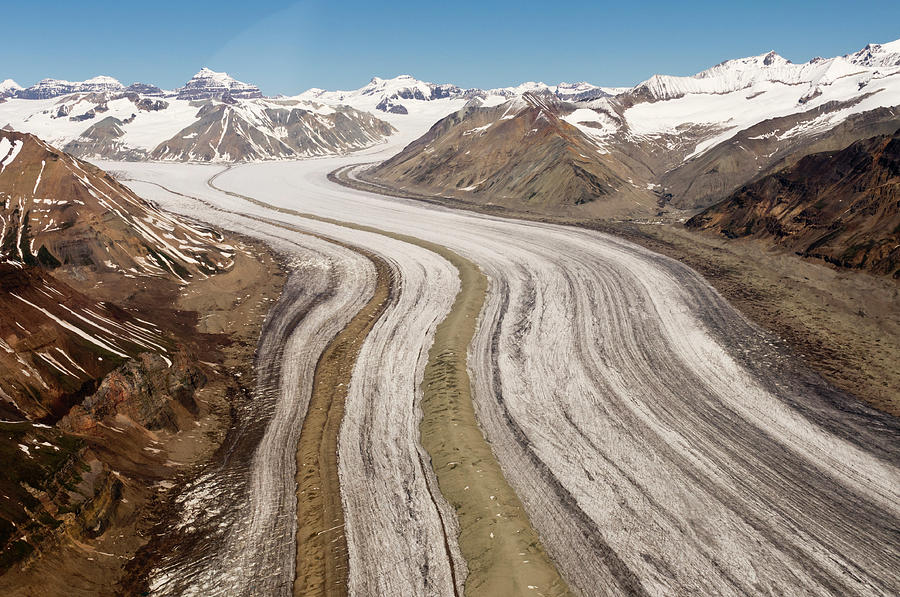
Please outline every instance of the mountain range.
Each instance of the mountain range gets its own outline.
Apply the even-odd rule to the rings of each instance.
[[[331,107],[319,103],[287,98],[264,98],[257,87],[204,68],[182,87],[173,91],[165,91],[150,84],[136,83],[126,87],[110,77],[98,77],[79,83],[46,79],[29,88],[20,89],[13,83],[6,85],[12,92],[0,106],[0,121],[7,129],[33,133],[74,155],[88,159],[153,160],[221,162],[311,157],[357,150],[382,141],[393,132],[391,126],[371,115],[346,106]]]
[[[361,179],[414,194],[438,195],[478,207],[575,218],[673,216],[685,219],[731,195],[743,186],[792,166],[809,154],[841,150],[858,141],[895,132],[900,126],[900,41],[866,46],[853,54],[795,64],[773,52],[723,62],[692,76],[656,75],[631,88],[608,88],[586,83],[527,83],[514,87],[480,89],[424,82],[405,74],[388,80],[376,77],[359,89],[346,91],[312,89],[292,97],[264,98],[258,87],[204,68],[182,87],[169,91],[142,82],[126,86],[106,76],[78,83],[46,79],[26,89],[9,80],[0,85],[0,123],[10,129],[31,132],[74,155],[87,159],[235,162],[335,155],[390,141],[400,151],[390,159],[358,174]]]
[[[892,133],[900,98],[900,41],[870,45],[852,54],[794,64],[773,52],[727,61],[689,77],[656,75],[631,88],[610,88],[584,83],[525,83],[515,87],[480,89],[424,82],[407,75],[387,79],[375,78],[355,91],[311,89],[293,97],[265,98],[257,87],[204,68],[182,87],[169,91],[141,82],[126,87],[108,76],[77,83],[47,79],[24,89],[11,80],[0,85],[0,125],[38,135],[82,158],[231,162],[295,158],[342,153],[397,139],[407,146],[403,159],[370,174],[383,182],[426,191],[438,188],[468,202],[502,204],[516,201],[529,210],[570,213],[575,205],[587,215],[651,213],[654,209],[687,210],[707,207],[749,180],[788,166],[809,153],[839,149],[868,136]],[[535,100],[543,103],[536,128],[512,132],[533,110]],[[564,155],[567,166],[525,173],[521,164],[539,165]],[[510,160],[520,165],[505,164],[499,147],[521,140]],[[422,134],[441,146],[438,155],[414,152],[428,150]],[[486,163],[462,157],[495,153]],[[453,159],[452,175],[441,164]],[[462,134],[479,128],[479,134]]]
[[[855,54],[794,64],[772,52],[749,58],[727,61],[691,77],[655,76],[629,90],[582,101],[565,100],[556,93],[537,90],[509,99],[496,94],[473,98],[464,109],[449,115],[399,155],[365,174],[370,180],[419,192],[440,192],[476,204],[517,203],[522,210],[573,215],[572,205],[582,205],[576,212],[584,216],[647,213],[647,206],[687,211],[712,204],[746,182],[786,166],[811,153],[842,148],[857,140],[897,130],[900,102],[900,41],[882,45],[872,44]],[[574,193],[553,193],[560,186],[558,166],[568,163],[566,180],[581,189]],[[584,184],[586,172],[604,172],[602,184]],[[546,168],[545,149],[551,142],[557,148],[552,168]],[[523,119],[534,124],[530,129],[515,125]],[[603,202],[612,197],[626,201]]]

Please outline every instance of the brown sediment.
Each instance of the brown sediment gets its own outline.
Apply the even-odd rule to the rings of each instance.
[[[312,393],[297,449],[297,557],[294,595],[339,597],[348,594],[348,558],[338,473],[337,444],[350,379],[362,343],[386,307],[391,293],[391,271],[385,261],[367,252],[361,252],[375,264],[377,277],[375,290],[371,299],[325,349],[316,367]]]
[[[456,510],[460,527],[459,546],[469,570],[464,592],[468,596],[522,595],[526,594],[569,595],[568,587],[545,551],[518,497],[507,481],[477,423],[466,364],[467,351],[476,330],[478,317],[487,291],[487,278],[476,265],[443,247],[419,241],[423,246],[442,255],[456,267],[460,276],[460,290],[448,315],[438,326],[425,370],[422,403],[421,442],[430,455],[442,494]]]

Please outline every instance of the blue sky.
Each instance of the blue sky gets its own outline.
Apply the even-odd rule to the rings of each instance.
[[[794,62],[852,52],[868,43],[900,39],[900,2],[871,0],[856,8],[849,2],[631,2],[496,2],[492,0],[444,2],[415,1],[377,2],[370,0],[271,2],[189,0],[42,2],[8,0],[3,7],[4,32],[0,42],[0,80],[9,77],[26,86],[46,77],[80,80],[99,74],[112,75],[127,84],[136,80],[176,88],[203,66],[226,71],[239,79],[258,84],[266,94],[294,94],[313,86],[331,89],[359,88],[373,76],[387,77],[407,73],[426,80],[481,87],[507,86],[531,79],[550,83],[585,80],[602,85],[632,85],[656,73],[689,75],[727,59],[774,50]]]

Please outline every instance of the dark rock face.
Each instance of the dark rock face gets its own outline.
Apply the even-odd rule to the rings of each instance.
[[[96,114],[95,109],[91,109],[83,114],[77,116],[73,116],[68,119],[74,121],[83,121],[95,118]]]
[[[134,92],[125,92],[114,99],[124,98],[130,100],[138,110],[147,112],[164,110],[168,108],[170,103],[162,99],[154,99],[151,97],[143,97]],[[108,108],[100,110],[99,106],[94,108],[95,111],[108,111]],[[106,107],[105,102],[102,106]]]
[[[143,98],[135,101],[135,105],[139,110],[146,111],[159,111],[167,109],[169,105],[165,100],[155,100],[148,98]]]
[[[230,105],[234,105],[238,104],[238,100],[230,94],[230,90],[227,90],[222,93],[220,99],[222,102]]]
[[[596,89],[591,89],[573,94],[563,94],[559,89],[555,92],[556,96],[567,101],[576,102],[584,102],[610,96],[610,94],[597,87]]]
[[[93,488],[78,486],[80,480],[90,476],[83,472],[81,465],[82,441],[69,434],[51,428],[33,425],[26,421],[11,423],[5,419],[0,424],[0,458],[4,464],[0,482],[0,490],[5,497],[4,506],[0,512],[0,576],[14,564],[35,551],[35,546],[58,529],[66,516],[61,510],[75,511],[94,496]]]
[[[157,96],[161,97],[165,95],[165,92],[157,86],[143,83],[135,82],[124,89],[125,93],[132,93],[144,96]]]
[[[376,109],[385,112],[397,114],[408,114],[408,110],[401,104],[397,104],[385,97],[376,105]]]
[[[195,391],[207,382],[201,370],[189,365],[189,359],[180,352],[171,366],[157,353],[141,353],[137,358],[128,361],[105,377],[97,391],[80,405],[75,406],[59,424],[60,428],[71,432],[84,433],[106,419],[113,418],[118,414],[123,414],[149,430],[165,429],[175,432],[179,429],[178,405],[190,413],[196,413],[197,407],[193,397]]]
[[[879,136],[854,143],[842,151],[816,154],[805,157],[791,167],[763,178],[742,188],[723,201],[692,217],[686,224],[689,228],[714,230],[729,238],[753,237],[791,249],[803,256],[821,259],[837,266],[869,270],[873,273],[900,278],[900,130],[892,135]]]

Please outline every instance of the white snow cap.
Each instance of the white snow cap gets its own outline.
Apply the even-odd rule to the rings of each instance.
[[[105,85],[111,87],[122,87],[122,84],[116,79],[112,77],[104,75],[100,75],[89,79],[83,82],[84,85],[89,85],[98,86]]]
[[[0,84],[0,94],[11,91],[18,91],[24,88],[15,81],[11,79],[4,79]]]
[[[220,82],[229,82],[236,81],[225,72],[214,71],[206,67],[204,67],[192,77],[192,80],[205,79]]]

